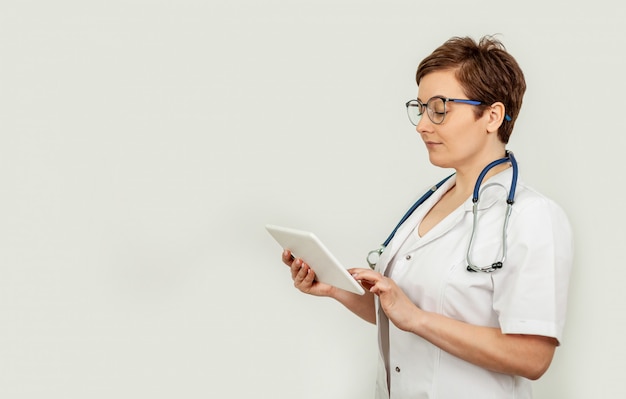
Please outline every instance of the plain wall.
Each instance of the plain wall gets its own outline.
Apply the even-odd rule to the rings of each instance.
[[[623,398],[626,348],[625,267],[621,259],[625,239],[623,201],[623,150],[626,140],[625,13],[616,1],[450,1],[446,2],[337,0],[299,1],[140,1],[22,1],[1,2],[0,8],[0,398],[372,398],[376,363],[376,330],[330,300],[304,296],[294,289],[278,247],[264,229],[266,222],[313,230],[346,265],[363,267],[366,252],[378,246],[415,198],[450,171],[430,166],[423,144],[406,118],[404,102],[416,96],[414,72],[420,60],[451,36],[497,34],[524,69],[529,89],[509,147],[517,155],[523,180],[560,203],[570,217],[577,244],[565,338],[548,373],[535,384],[536,399]]]

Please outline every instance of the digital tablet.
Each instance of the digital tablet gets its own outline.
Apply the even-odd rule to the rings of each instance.
[[[361,295],[365,293],[364,288],[356,281],[318,238],[311,232],[273,225],[266,225],[267,230],[280,245],[284,249],[289,249],[295,257],[303,259],[313,270],[318,281]]]

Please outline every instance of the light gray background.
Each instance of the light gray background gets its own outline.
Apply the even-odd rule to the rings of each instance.
[[[530,87],[509,148],[517,154],[523,179],[561,204],[570,216],[577,244],[566,335],[549,372],[535,385],[536,398],[624,398],[626,320],[623,199],[625,126],[626,15],[616,1],[449,1],[445,2],[341,0],[147,1],[4,1],[0,12],[0,398],[372,398],[376,353],[375,330],[330,300],[308,297],[297,292],[279,259],[280,249],[263,228],[267,222],[314,230],[346,265],[361,266],[366,252],[379,244],[421,190],[449,172],[429,165],[423,144],[406,118],[403,102],[417,95],[413,77],[418,62],[450,36],[496,34],[521,64]]]

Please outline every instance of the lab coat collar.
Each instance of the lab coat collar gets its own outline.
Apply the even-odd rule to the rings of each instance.
[[[385,250],[379,262],[380,266],[380,272],[383,273],[391,261],[410,234],[414,232],[416,228],[426,214],[456,182],[456,175],[453,175],[422,204],[414,212],[397,231],[393,239]],[[510,188],[512,173],[512,168],[508,168],[482,182],[480,190],[478,209],[481,210],[487,209],[499,201],[505,201]],[[430,232],[420,239],[417,245],[421,247],[440,237],[460,222],[466,212],[472,212],[473,202],[470,195],[460,208],[455,210],[439,224],[433,228]]]
[[[454,186],[456,179],[456,175],[453,175],[446,181],[425,201],[416,209],[413,213],[400,227],[396,232],[393,239],[385,249],[378,263],[380,267],[379,272],[384,273],[388,265],[401,246],[410,234],[414,231],[425,215],[441,198],[450,188]]]

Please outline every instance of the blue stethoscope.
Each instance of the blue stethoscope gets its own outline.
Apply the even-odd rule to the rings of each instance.
[[[490,273],[502,267],[507,255],[507,228],[513,205],[518,176],[518,168],[516,160],[513,153],[507,150],[505,157],[492,162],[485,167],[478,177],[474,188],[472,200],[473,204],[472,210],[473,216],[473,224],[466,255],[467,266],[467,270],[471,272],[481,272]],[[512,166],[512,179],[507,200],[507,204],[502,232],[502,253],[500,259],[490,265],[484,266],[476,266],[471,259],[471,250],[476,230],[480,187],[485,176],[492,168],[506,162],[510,162]],[[382,245],[378,248],[369,252],[366,259],[370,267],[374,269],[378,260],[387,246],[393,238],[396,232],[400,227],[412,214],[416,209],[450,178],[453,174],[445,178],[430,189],[412,205]]]

